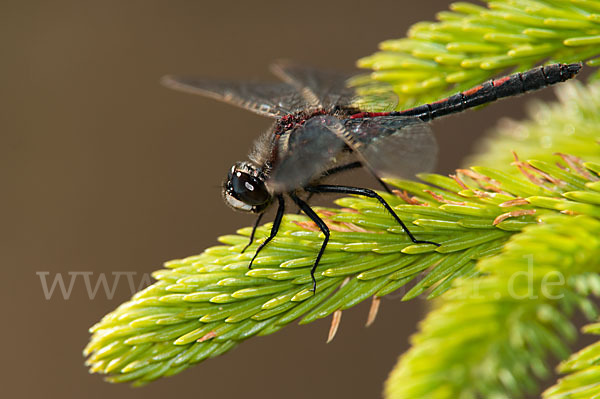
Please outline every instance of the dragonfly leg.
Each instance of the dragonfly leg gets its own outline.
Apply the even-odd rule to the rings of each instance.
[[[325,223],[310,207],[307,203],[298,197],[293,193],[289,193],[289,195],[292,199],[299,207],[312,221],[316,223],[319,228],[323,233],[325,237],[315,261],[311,270],[311,278],[313,283],[313,287],[312,291],[316,293],[316,280],[314,276],[315,271],[320,260],[324,252],[330,237],[330,233],[329,229]]]
[[[432,244],[436,246],[440,246],[440,244],[434,242],[422,240],[417,240],[404,223],[398,216],[387,202],[378,194],[374,191],[369,189],[363,188],[345,186],[329,185],[318,185],[314,186],[308,186],[304,188],[307,191],[313,193],[329,193],[352,194],[365,196],[370,198],[374,198],[378,200],[400,225],[413,243],[420,244]]]
[[[321,178],[323,178],[345,171],[362,167],[364,166],[360,161],[356,161],[351,163],[332,168],[322,173]],[[387,193],[393,194],[391,190],[384,181],[379,178],[374,172],[367,168],[371,174],[379,183]],[[314,193],[310,193],[304,201],[308,203],[312,197]],[[301,209],[299,209],[298,214],[301,214]]]
[[[382,180],[378,177],[372,172],[371,172],[372,174],[375,178],[382,186],[387,193],[392,194],[393,194],[391,190],[383,180]]]
[[[324,177],[339,173],[344,171],[362,167],[363,166],[361,162],[360,161],[356,161],[351,163],[350,163],[332,168],[327,170],[323,172],[322,177]]]
[[[327,170],[321,174],[321,178],[323,178],[345,171],[362,167],[362,164],[359,160],[354,162],[332,168]],[[310,193],[304,201],[308,203],[312,197],[314,193]],[[375,176],[379,181],[383,184],[386,191],[390,192],[383,182]],[[297,213],[298,214],[302,213],[302,209],[299,209]]]
[[[364,166],[360,161],[356,161],[348,164],[332,168],[326,171],[321,175],[324,177],[329,176],[340,172],[352,169],[359,168]],[[392,194],[392,192],[385,182],[378,177],[371,169],[367,167],[367,169],[371,175],[375,178],[384,189],[388,193]]]
[[[252,268],[252,264],[259,253],[277,234],[279,228],[281,224],[285,209],[285,202],[282,195],[277,195],[278,203],[278,207],[277,211],[269,237],[262,243],[260,244],[255,253],[249,264],[248,268],[250,269]]]
[[[308,203],[314,194],[315,193],[309,193],[305,200],[303,201],[307,203]],[[298,215],[302,213],[302,209],[300,208],[299,208],[296,214],[298,214]]]
[[[253,226],[253,228],[249,239],[249,243],[242,249],[241,253],[244,253],[248,247],[252,244],[254,239],[255,233],[260,222],[265,212],[263,212],[259,214]]]

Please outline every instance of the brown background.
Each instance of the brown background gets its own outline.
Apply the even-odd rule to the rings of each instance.
[[[266,67],[271,59],[289,58],[315,65],[348,70],[359,57],[371,54],[381,40],[403,36],[410,24],[434,17],[434,12],[447,8],[448,1],[405,2],[400,0],[263,2],[141,1],[3,1],[0,7],[0,46],[2,57],[0,80],[0,172],[2,179],[2,282],[2,389],[4,397],[99,398],[219,397],[310,398],[338,397],[379,398],[384,379],[407,344],[424,309],[421,300],[403,303],[395,296],[384,300],[378,320],[370,329],[363,328],[368,307],[366,303],[344,313],[341,328],[333,344],[324,344],[330,320],[290,327],[269,337],[252,339],[222,357],[205,362],[181,374],[140,389],[105,383],[98,375],[88,375],[80,352],[88,340],[87,328],[131,295],[127,284],[121,280],[111,301],[101,292],[91,301],[81,279],[76,280],[71,297],[65,301],[57,291],[50,300],[45,300],[37,272],[64,273],[82,271],[102,273],[137,271],[136,284],[144,273],[160,268],[163,261],[195,254],[216,243],[215,237],[252,223],[252,216],[232,212],[222,202],[218,186],[232,162],[243,159],[253,139],[270,124],[267,120],[244,111],[198,97],[169,91],[157,85],[159,77],[167,72],[231,78],[268,77]],[[435,125],[441,144],[440,172],[451,171],[470,150],[473,140],[503,115],[523,116],[522,97],[448,119]]]

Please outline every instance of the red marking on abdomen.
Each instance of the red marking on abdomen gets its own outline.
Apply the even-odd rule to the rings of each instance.
[[[435,101],[435,102],[430,103],[431,105],[436,104],[438,104],[446,102],[449,99],[447,98],[443,98],[443,99]]]
[[[482,86],[480,85],[473,88],[463,92],[461,93],[465,96],[469,96],[473,95],[478,92],[478,91],[482,89]]]
[[[391,113],[389,112],[376,112],[378,113],[370,112],[361,112],[350,116],[350,119],[354,119],[371,117],[386,116],[387,116]]]
[[[509,76],[505,76],[507,77],[500,78],[496,80],[493,81],[493,86],[496,87],[497,87],[503,84],[511,79],[511,77]]]

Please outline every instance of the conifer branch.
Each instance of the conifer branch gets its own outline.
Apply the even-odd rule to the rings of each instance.
[[[318,289],[315,296],[310,291],[310,267],[322,239],[311,221],[300,215],[287,215],[280,235],[257,258],[254,270],[247,270],[252,250],[268,234],[269,224],[259,228],[258,239],[247,253],[240,254],[250,232],[249,228],[240,230],[240,234],[222,237],[223,246],[210,248],[200,255],[165,263],[166,269],[153,273],[158,282],[139,293],[92,328],[93,336],[86,350],[91,371],[110,374],[110,381],[134,381],[141,383],[180,371],[207,358],[219,355],[253,335],[267,335],[298,319],[304,324],[328,316],[374,296],[379,297],[395,291],[415,280],[402,299],[407,300],[426,293],[427,297],[435,297],[445,292],[457,277],[476,275],[475,262],[480,258],[497,254],[510,237],[528,226],[546,231],[546,224],[538,225],[539,220],[561,212],[578,213],[598,218],[600,210],[593,202],[598,195],[598,164],[576,161],[577,169],[556,156],[562,168],[537,161],[522,162],[521,167],[529,172],[515,176],[496,169],[480,167],[458,171],[456,178],[430,174],[420,176],[424,183],[391,180],[400,195],[386,198],[403,219],[411,224],[415,234],[442,244],[439,248],[412,244],[385,211],[375,201],[359,198],[344,198],[337,201],[342,209],[319,209],[333,232],[330,245],[317,271]],[[511,261],[496,267],[511,272]],[[573,217],[563,216],[565,223]],[[586,236],[584,243],[594,242]],[[348,278],[349,282],[341,288],[343,281]],[[578,220],[577,226],[588,226]]]
[[[588,60],[586,65],[597,66],[600,62],[600,3],[596,0],[485,0],[487,7],[465,2],[457,2],[450,5],[451,10],[437,13],[438,22],[422,22],[412,25],[405,38],[390,40],[380,43],[380,51],[358,60],[359,67],[371,69],[371,74],[354,78],[354,85],[362,89],[362,94],[370,94],[373,80],[392,84],[399,97],[398,109],[434,101],[456,92],[468,89],[490,78],[511,70],[524,71],[544,61],[569,63]]]
[[[561,363],[558,370],[562,373],[569,375],[559,380],[557,384],[543,392],[543,399],[557,399],[566,398],[589,399],[598,397],[600,394],[600,366],[600,342],[596,342],[574,354],[567,360]],[[597,273],[580,279],[579,283],[581,286],[582,290],[593,292],[596,296],[600,295],[600,289]],[[600,335],[600,323],[594,323],[584,327],[583,332],[596,335]]]
[[[250,227],[219,239],[224,245],[210,248],[198,255],[165,263],[165,268],[152,274],[157,282],[114,310],[91,329],[92,337],[85,351],[90,371],[105,374],[112,382],[132,382],[138,385],[179,372],[206,359],[220,355],[253,335],[268,335],[299,319],[302,324],[340,312],[366,299],[380,297],[404,288],[404,301],[421,295],[436,299],[437,307],[427,318],[410,351],[400,361],[386,385],[387,398],[512,397],[537,390],[536,378],[548,375],[550,354],[563,358],[569,354],[565,344],[576,335],[568,317],[576,307],[592,318],[596,311],[586,297],[599,289],[582,290],[583,286],[598,287],[598,245],[600,210],[600,157],[597,144],[600,109],[600,86],[585,88],[572,84],[560,91],[561,105],[539,105],[531,123],[506,125],[491,139],[493,144],[470,163],[481,166],[459,170],[454,177],[421,174],[422,183],[396,180],[389,182],[398,189],[395,195],[384,196],[417,237],[443,244],[438,248],[413,244],[376,201],[354,197],[337,200],[339,207],[318,209],[333,235],[317,271],[318,291],[312,294],[309,271],[322,239],[312,221],[300,215],[286,215],[278,236],[263,250],[250,271],[247,266],[258,244],[267,236],[270,224],[259,227],[255,243],[242,255]],[[598,56],[600,0],[549,1],[514,0],[489,2],[489,9],[464,3],[454,3],[452,12],[438,13],[441,22],[417,24],[410,31],[411,38],[383,43],[383,51],[360,61],[361,66],[375,69],[371,75],[353,80],[366,96],[374,79],[392,83],[400,97],[400,109],[435,99],[475,85],[509,67],[523,70],[546,59],[568,63]],[[529,284],[507,284],[514,274],[529,270],[527,254],[533,255],[534,300],[516,300],[512,293],[529,293]],[[547,287],[554,300],[541,295],[543,278],[550,272],[561,272],[566,284]]]
[[[553,214],[540,217],[542,223],[529,226],[509,240],[500,255],[482,260],[478,263],[477,269],[486,276],[475,279],[461,279],[421,324],[420,332],[412,338],[413,347],[403,356],[386,383],[386,398],[518,398],[538,392],[538,380],[551,376],[550,357],[563,359],[569,354],[568,342],[572,342],[576,336],[576,331],[569,319],[575,309],[580,308],[590,319],[597,315],[594,305],[576,289],[579,281],[600,283],[598,272],[600,268],[600,221],[594,217]]]
[[[534,393],[539,389],[539,380],[550,376],[551,357],[563,359],[570,353],[567,344],[576,338],[576,331],[569,318],[577,307],[590,319],[596,317],[596,308],[587,297],[600,293],[600,280],[600,203],[598,175],[600,171],[598,144],[600,128],[593,123],[600,113],[600,85],[596,83],[586,87],[574,82],[557,88],[560,103],[548,105],[538,104],[531,112],[532,119],[524,123],[506,122],[489,140],[493,145],[476,157],[474,161],[505,166],[499,176],[527,176],[528,181],[554,193],[559,197],[528,197],[529,205],[561,211],[557,214],[538,214],[541,223],[528,226],[508,240],[501,253],[478,262],[475,268],[483,277],[457,280],[455,288],[439,298],[436,308],[429,314],[412,340],[412,348],[402,356],[386,383],[386,398],[422,398],[515,398]],[[544,160],[522,162],[517,159],[509,166],[512,155],[499,153],[509,149],[512,140],[513,148]],[[567,392],[563,381],[545,393],[561,397],[558,392]],[[584,156],[591,161],[587,163],[562,151]],[[576,392],[575,382],[569,382],[568,388]],[[540,171],[545,177],[540,180],[534,175]],[[593,398],[584,394],[576,398]],[[433,357],[432,347],[437,348]]]

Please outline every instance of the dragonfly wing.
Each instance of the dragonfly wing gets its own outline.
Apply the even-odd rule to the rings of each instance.
[[[334,162],[336,157],[345,146],[344,140],[342,138],[344,127],[343,122],[334,116],[326,115],[320,115],[309,119],[303,124],[282,134],[277,141],[277,162],[267,183],[268,188],[274,192],[284,192],[301,188],[307,184],[326,169],[328,165]]]
[[[355,94],[350,101],[352,106],[364,112],[387,112],[394,111],[398,103],[398,95],[393,91],[393,87],[388,83],[384,82],[371,81],[368,83],[363,83],[355,88]],[[351,87],[355,87],[353,84],[354,78],[350,82]]]
[[[328,109],[338,106],[349,108],[356,107],[363,111],[375,112],[390,111],[394,109],[397,104],[397,96],[389,84],[381,82],[373,82],[366,86],[361,87],[361,93],[357,92],[350,84],[350,80],[355,74],[324,70],[312,67],[299,65],[284,59],[271,64],[271,70],[274,74],[285,82],[295,87],[305,98],[312,107],[321,107]]]
[[[346,131],[345,141],[359,156],[378,177],[412,178],[416,173],[431,171],[435,166],[437,155],[437,143],[428,124],[417,118],[413,117],[383,116],[379,117],[350,119],[345,122]]]
[[[328,108],[337,105],[347,105],[355,95],[354,90],[348,87],[347,81],[352,75],[305,66],[299,65],[289,61],[281,60],[271,64],[271,70],[274,74],[285,82],[293,86],[302,93],[311,106]]]
[[[295,113],[307,107],[306,101],[294,86],[279,82],[274,83],[264,82],[243,82],[223,81],[172,76],[168,75],[161,79],[161,83],[167,87],[181,91],[205,96],[238,106],[264,116],[277,118],[290,113]]]

